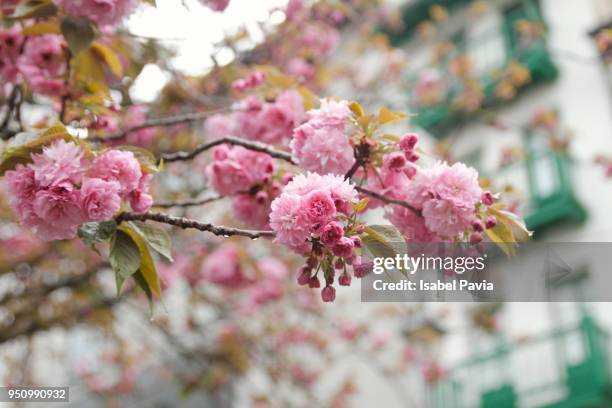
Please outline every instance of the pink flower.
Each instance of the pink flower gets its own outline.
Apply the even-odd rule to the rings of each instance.
[[[132,152],[119,150],[108,150],[94,160],[88,175],[93,178],[97,178],[108,181],[118,181],[121,187],[120,194],[123,198],[138,187],[142,176],[142,172],[140,164],[134,156]]]
[[[129,200],[131,208],[137,213],[144,213],[148,211],[151,207],[153,203],[153,197],[149,193],[149,182],[152,180],[153,176],[152,174],[143,174],[139,182],[138,187],[129,194]]]
[[[28,221],[38,237],[46,241],[53,240],[70,239],[75,238],[78,226],[83,220],[81,209],[79,203],[79,192],[75,190],[69,190],[61,188],[57,188],[52,190],[41,190],[37,192],[32,207],[33,213]]]
[[[32,155],[32,162],[31,167],[34,171],[36,183],[42,187],[58,186],[64,184],[80,184],[85,171],[84,166],[85,162],[82,149],[77,145],[60,139],[45,147],[41,154]]]
[[[335,255],[344,258],[348,258],[352,255],[352,251],[354,247],[354,242],[351,238],[347,237],[342,237],[337,243],[333,245],[332,250]]]
[[[318,57],[322,57],[327,55],[334,49],[338,42],[338,30],[327,25],[321,24],[308,24],[303,28],[301,40],[301,46],[308,49]]]
[[[333,221],[325,226],[322,230],[321,235],[321,242],[325,245],[330,246],[336,244],[344,235],[344,231],[343,227]]]
[[[239,146],[230,147],[224,145],[216,147],[213,152],[214,161],[206,167],[205,172],[206,176],[217,193],[224,195],[232,195],[237,193],[246,192],[256,185],[269,183],[274,172],[275,168],[273,160],[268,154],[256,152]]]
[[[230,2],[230,0],[208,0],[207,3],[208,5],[212,10],[220,12],[225,10],[228,6]]]
[[[129,132],[125,140],[131,145],[140,146],[146,146],[150,144],[155,135],[155,130],[152,128],[145,128]],[[133,105],[128,107],[125,126],[129,128],[141,125],[145,123],[147,119],[147,109],[142,105]]]
[[[270,214],[270,226],[277,233],[276,242],[289,247],[300,253],[307,251],[310,247],[310,240],[313,234],[317,234],[321,227],[333,220],[338,210],[338,203],[347,203],[350,209],[350,203],[354,202],[357,195],[353,185],[340,176],[327,175],[321,176],[315,173],[309,173],[305,175],[299,175],[286,185],[280,196],[272,202],[272,210]]]
[[[293,130],[293,136],[290,146],[293,154],[299,166],[307,170],[323,174],[329,173],[336,174],[345,174],[351,167],[355,161],[352,147],[348,137],[345,133],[345,129],[348,122],[350,111],[345,101],[339,102],[328,100],[322,100],[320,108],[308,112],[309,121]]]
[[[13,83],[17,81],[19,71],[16,64],[23,41],[20,26],[16,24],[12,27],[4,29],[0,29],[0,76],[4,81]]]
[[[318,231],[323,226],[333,219],[336,214],[336,207],[329,191],[317,190],[312,192],[303,200],[302,209],[306,217],[312,231]]]
[[[243,286],[247,281],[242,267],[240,263],[240,253],[237,247],[232,244],[226,244],[214,250],[211,254],[206,257],[202,266],[202,274],[207,281],[229,288],[237,288]]]
[[[308,240],[310,237],[309,225],[302,210],[302,198],[294,194],[287,194],[285,192],[271,203],[270,226],[276,233],[275,242],[289,247],[299,253],[305,252],[309,249]]]
[[[294,130],[293,137],[291,144],[292,154],[301,168],[322,174],[332,173],[333,174],[345,174],[352,166],[355,160],[353,150],[348,137],[343,130],[335,127],[326,127],[316,128],[307,123]]]
[[[246,138],[272,144],[278,144],[283,143],[290,138],[293,130],[302,120],[304,115],[303,106],[303,101],[301,95],[296,90],[286,90],[278,96],[275,102],[262,104],[256,97],[250,97],[245,99],[244,103],[246,110],[236,114],[239,132]]]
[[[93,178],[89,178],[84,180],[81,190],[81,200],[82,210],[84,218],[90,221],[101,221],[110,219],[120,208],[121,199],[119,193],[121,187],[117,181],[109,181]]]
[[[316,70],[313,64],[312,64],[301,58],[296,57],[291,59],[287,63],[286,72],[291,75],[296,77],[300,77],[307,81],[312,80],[316,74]]]
[[[288,20],[293,20],[297,18],[302,14],[305,9],[305,7],[304,0],[289,0],[286,7],[285,12],[286,15]]]
[[[206,119],[204,126],[204,132],[206,137],[208,141],[212,141],[227,137],[232,135],[234,126],[232,118],[230,116],[221,114],[216,114]]]
[[[267,193],[265,200],[261,201],[255,196],[248,194],[237,194],[232,199],[232,210],[237,219],[250,227],[258,229],[269,229],[269,223],[270,207],[272,200]],[[257,195],[260,197],[263,195],[259,194]],[[263,191],[259,193],[264,193]]]
[[[137,0],[53,0],[58,7],[62,8],[65,13],[70,15],[84,17],[90,20],[100,26],[108,25],[115,26],[120,23],[123,19],[135,9],[138,4]]]
[[[420,243],[435,242],[439,240],[437,236],[426,227],[425,220],[422,216],[416,214],[412,211],[404,207],[393,205],[385,215],[385,218],[390,221],[408,241],[412,241]]]
[[[65,43],[62,36],[54,34],[46,34],[29,38],[25,45],[23,53],[18,60],[18,67],[24,78],[31,86],[34,92],[53,96],[57,96],[62,94],[64,87],[64,81],[61,77],[66,73]]]

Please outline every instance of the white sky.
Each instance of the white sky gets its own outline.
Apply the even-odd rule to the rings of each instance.
[[[288,0],[231,0],[229,7],[222,13],[215,12],[204,6],[196,0],[157,0],[157,8],[145,6],[136,12],[128,21],[128,28],[135,35],[162,39],[176,48],[177,56],[170,62],[174,68],[190,74],[202,74],[212,66],[211,55],[215,52],[214,44],[220,42],[226,34],[235,32],[241,27],[245,26],[254,40],[259,42],[263,37],[258,23],[265,22],[279,23],[283,21],[284,15],[280,12],[273,14],[270,20],[270,10],[285,6]],[[136,100],[145,102],[153,100],[168,79],[160,69],[150,64],[143,70],[132,91],[132,97]],[[232,51],[226,48],[217,51],[215,56],[221,65],[229,63],[234,56]]]

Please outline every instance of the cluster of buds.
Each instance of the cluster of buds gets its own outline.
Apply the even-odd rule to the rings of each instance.
[[[300,268],[297,280],[300,285],[307,285],[312,288],[319,288],[321,284],[318,276],[320,271],[326,284],[321,292],[322,300],[326,302],[334,302],[337,293],[333,285],[337,276],[339,286],[350,286],[352,279],[349,269],[352,265],[353,273],[356,277],[362,277],[366,274],[361,272],[362,261],[359,253],[362,246],[362,241],[359,235],[364,232],[364,225],[349,225],[343,228],[338,222],[331,222],[322,228],[319,240],[313,243],[313,250],[305,265]]]
[[[255,88],[259,86],[264,82],[266,78],[266,73],[259,71],[255,71],[250,74],[247,78],[241,78],[236,80],[232,83],[232,87],[235,91],[240,92],[244,92],[250,89]]]
[[[495,216],[487,214],[487,212],[482,210],[477,211],[477,217],[472,222],[471,226],[470,243],[473,244],[477,244],[483,241],[483,237],[482,233],[487,229],[493,229],[497,224],[497,220]],[[482,207],[486,208],[494,204],[495,198],[490,191],[483,191],[481,198]]]

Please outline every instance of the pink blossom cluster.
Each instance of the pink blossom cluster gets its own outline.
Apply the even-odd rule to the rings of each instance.
[[[275,165],[272,157],[267,154],[253,151],[240,146],[219,145],[213,149],[213,161],[205,168],[205,174],[208,180],[215,191],[221,195],[226,196],[247,192],[256,186],[270,183],[275,169]]]
[[[29,84],[34,92],[51,96],[60,96],[64,91],[65,84],[63,76],[67,73],[66,54],[66,45],[62,36],[53,34],[48,34],[39,36],[31,36],[25,44],[22,55],[18,58],[18,65],[19,71],[23,77]]]
[[[391,211],[387,213],[387,218],[410,240],[425,242],[441,240],[451,240],[459,236],[468,237],[473,244],[483,240],[481,233],[485,228],[492,228],[495,224],[495,218],[487,218],[484,222],[479,218],[478,205],[492,205],[493,197],[490,192],[483,192],[478,182],[478,173],[472,168],[468,167],[461,163],[457,163],[451,166],[440,162],[431,168],[425,169],[419,169],[415,177],[402,192],[402,198],[422,214],[418,214],[401,206],[392,206]]]
[[[339,39],[339,34],[337,29],[325,24],[307,24],[303,29],[299,44],[300,47],[307,50],[316,57],[323,57],[329,55],[334,49],[338,43]]]
[[[316,288],[321,286],[317,275],[320,265],[326,284],[321,293],[324,301],[329,302],[335,300],[335,289],[333,285],[337,269],[343,271],[338,278],[339,285],[350,286],[351,278],[346,268],[351,265],[355,267],[361,263],[357,252],[361,245],[360,235],[363,231],[363,227],[357,225],[348,218],[354,213],[352,205],[356,201],[357,193],[353,185],[342,177],[330,174],[323,176],[316,173],[309,173],[305,175],[299,175],[286,185],[281,195],[272,202],[272,210],[270,216],[270,226],[276,233],[275,242],[286,246],[299,253],[309,253],[309,259],[299,272],[298,280],[300,284]]]
[[[12,28],[0,29],[0,77],[3,81],[12,83],[16,82],[19,72],[17,65],[17,62],[23,42],[23,38],[19,26],[15,24]]]
[[[397,199],[402,199],[408,186],[416,174],[418,168],[415,162],[419,160],[420,156],[415,150],[418,139],[418,135],[412,133],[408,133],[402,137],[398,145],[398,150],[389,153],[383,156],[383,162],[381,167],[374,170],[369,170],[367,180],[365,187],[370,190],[381,194],[387,197]],[[386,204],[377,199],[369,199],[368,208],[375,208]]]
[[[148,127],[129,132],[125,138],[125,140],[109,141],[112,144],[125,144],[143,147],[147,146],[151,143],[155,136],[155,132],[154,128]],[[111,134],[120,131],[119,119],[114,116],[107,114],[102,114],[96,118],[96,121],[90,125],[90,129],[106,134]],[[127,110],[124,119],[124,128],[129,129],[144,124],[147,118],[147,108],[143,105],[132,105]]]
[[[255,71],[250,74],[247,78],[242,78],[235,80],[232,84],[232,88],[238,92],[244,92],[251,89],[255,88],[261,85],[265,81],[266,75],[263,71]]]
[[[290,147],[297,164],[303,169],[321,174],[344,174],[351,168],[355,161],[353,149],[346,131],[350,121],[351,112],[346,101],[322,100],[320,108],[308,111],[308,121],[294,129]]]
[[[138,4],[138,0],[53,0],[55,4],[63,10],[67,14],[73,16],[84,17],[100,26],[116,26],[128,15],[133,12]]]
[[[232,210],[237,219],[255,228],[268,228],[268,223],[271,203],[281,192],[281,184],[272,180],[276,168],[273,160],[268,154],[256,152],[239,146],[220,145],[213,150],[213,161],[205,168],[205,174],[214,190],[222,196],[232,196]]]
[[[235,114],[237,136],[270,144],[285,144],[291,136],[293,129],[302,122],[304,115],[303,99],[299,92],[293,89],[284,91],[272,102],[262,102],[257,96],[251,96],[245,99],[242,104],[242,110]]]
[[[125,198],[135,212],[145,212],[152,206],[152,198],[148,193],[148,183],[152,176],[142,173],[139,163],[131,152],[115,150],[106,151],[91,162],[85,158],[83,150],[75,143],[58,140],[43,149],[42,153],[32,155],[32,163],[25,165],[19,165],[13,170],[5,173],[11,195],[11,203],[18,215],[22,224],[33,229],[36,235],[43,240],[71,239],[75,237],[79,225],[84,222],[109,220],[120,208],[121,200]]]

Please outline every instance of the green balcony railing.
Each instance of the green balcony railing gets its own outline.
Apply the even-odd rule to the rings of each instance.
[[[576,326],[556,330],[539,337],[507,344],[502,344],[492,353],[475,357],[451,370],[445,379],[430,388],[430,406],[437,408],[532,408],[601,408],[612,407],[612,384],[610,376],[610,335],[600,328],[589,315],[584,315]]]

